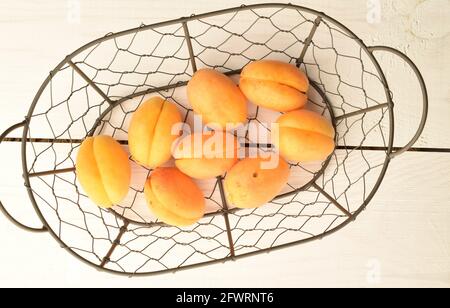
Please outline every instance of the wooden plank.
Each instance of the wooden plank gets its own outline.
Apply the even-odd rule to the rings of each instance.
[[[189,11],[176,3],[155,5],[144,1],[134,1],[132,6],[118,3],[103,5],[101,1],[94,4],[84,1],[58,2],[47,0],[38,5],[30,4],[26,1],[6,1],[1,4],[2,14],[0,18],[5,22],[0,30],[0,40],[15,44],[4,44],[0,64],[8,74],[1,74],[0,82],[2,117],[0,130],[22,119],[37,89],[52,67],[67,54],[81,45],[110,31],[117,31],[137,26],[139,21],[149,24],[164,19],[188,15],[192,12],[201,12],[223,8],[223,4],[204,1],[191,1]],[[382,23],[369,23],[366,18],[368,10],[364,2],[357,4],[340,4],[330,1],[304,1],[303,5],[323,11],[343,22],[370,45],[377,44],[390,45],[408,53],[422,70],[429,89],[431,105],[428,124],[422,137],[416,145],[422,147],[450,147],[450,136],[441,132],[449,129],[449,124],[445,117],[450,112],[448,103],[449,97],[441,81],[449,69],[448,58],[441,53],[449,47],[448,36],[442,35],[442,39],[427,37],[419,23],[425,20],[415,13],[415,8],[427,14],[431,14],[427,8],[415,2],[411,4],[397,4],[382,10]],[[397,145],[404,144],[413,134],[419,118],[419,107],[417,85],[411,77],[405,76],[405,66],[392,57],[380,55],[381,59],[393,88],[396,101],[396,137]],[[78,22],[76,4],[80,5],[80,18]],[[241,4],[234,0],[227,3],[229,6]],[[418,27],[413,21],[420,18]],[[400,86],[395,86],[396,81],[401,81]],[[434,16],[437,22],[443,21]],[[403,34],[411,31],[412,35]]]
[[[450,157],[446,154],[418,153],[407,153],[392,162],[378,193],[365,212],[352,224],[335,234],[320,241],[271,253],[240,260],[235,263],[226,263],[178,273],[175,282],[170,274],[148,278],[162,286],[182,286],[188,281],[194,286],[206,286],[205,281],[221,287],[230,285],[260,287],[276,284],[287,286],[366,286],[370,287],[387,286],[449,286],[450,268],[450,231],[447,224],[450,219],[448,181],[450,177]],[[149,280],[144,278],[131,280],[104,275],[90,269],[67,254],[50,237],[24,233],[0,216],[0,228],[3,235],[3,252],[0,271],[5,279],[1,282],[10,285],[32,285],[38,282],[49,286],[63,281],[68,285],[93,285],[99,283],[106,285],[117,286],[126,281],[127,285],[141,285]],[[28,199],[21,184],[17,161],[13,162],[17,149],[13,144],[2,145],[2,152],[6,157],[1,166],[4,174],[9,175],[1,179],[0,192],[2,200],[20,219],[38,225],[30,208]],[[205,280],[192,280],[190,276],[194,273],[203,275]],[[34,262],[26,262],[26,255],[33,250]],[[11,266],[23,258],[24,262],[13,270]],[[45,273],[49,278],[43,282],[38,278]],[[236,265],[246,270],[236,271]]]

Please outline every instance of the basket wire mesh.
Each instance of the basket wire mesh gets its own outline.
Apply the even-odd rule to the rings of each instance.
[[[369,48],[349,30],[325,14],[293,5],[270,4],[247,6],[188,17],[107,35],[84,46],[70,55],[53,70],[38,92],[25,121],[16,127],[24,127],[22,150],[25,181],[32,202],[45,227],[38,230],[47,230],[70,252],[90,265],[115,273],[131,275],[156,273],[231,259],[320,238],[338,230],[354,219],[366,206],[380,185],[393,151],[393,102],[384,75]],[[87,135],[110,134],[127,148],[127,131],[132,113],[150,96],[159,95],[177,104],[185,122],[192,124],[193,112],[186,99],[186,83],[198,68],[211,67],[236,79],[241,68],[251,61],[265,58],[276,59],[295,64],[306,72],[311,82],[308,107],[328,117],[336,129],[336,150],[325,162],[305,164],[291,164],[291,177],[285,190],[269,204],[256,209],[234,209],[227,204],[221,178],[198,182],[207,199],[207,214],[194,226],[183,228],[169,226],[156,220],[147,209],[143,193],[143,184],[152,171],[137,164],[130,158],[133,170],[132,184],[127,199],[110,210],[95,207],[79,187],[74,170],[77,149]],[[269,128],[263,125],[279,117],[278,113],[251,107],[247,123],[258,123],[269,133]],[[271,150],[271,144],[261,144],[247,133],[241,142],[244,147]]]

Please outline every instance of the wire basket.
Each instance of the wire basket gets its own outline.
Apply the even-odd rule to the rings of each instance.
[[[410,148],[422,133],[427,113],[427,95],[424,82],[416,66],[402,52],[386,47],[368,47],[352,32],[337,21],[320,12],[290,4],[261,4],[234,8],[148,25],[117,33],[111,33],[80,48],[68,56],[51,72],[38,91],[24,121],[11,127],[0,136],[0,141],[8,140],[7,134],[18,128],[23,128],[21,153],[25,183],[31,202],[44,226],[36,229],[20,223],[1,206],[2,211],[17,225],[29,231],[48,232],[68,251],[79,259],[99,269],[126,275],[151,274],[233,259],[321,238],[340,229],[356,218],[367,205],[379,187],[391,159]],[[207,198],[207,215],[194,225],[184,228],[172,227],[157,221],[147,209],[143,194],[143,185],[151,171],[131,161],[133,172],[132,184],[125,200],[110,210],[96,207],[79,188],[74,170],[76,151],[86,136],[108,133],[127,147],[127,131],[131,115],[147,97],[159,95],[177,104],[187,123],[192,121],[193,112],[186,99],[186,83],[198,68],[211,67],[234,78],[248,62],[265,58],[276,59],[295,64],[306,72],[311,82],[308,106],[329,118],[336,129],[336,149],[324,163],[291,164],[291,176],[285,190],[269,204],[256,209],[233,209],[227,204],[220,178],[199,183]],[[415,136],[404,148],[393,148],[394,117],[392,97],[384,74],[374,55],[375,51],[390,52],[409,64],[418,79],[423,95],[423,115]],[[280,114],[252,107],[247,122],[267,123],[274,120]],[[265,147],[247,135],[242,144],[247,147]]]

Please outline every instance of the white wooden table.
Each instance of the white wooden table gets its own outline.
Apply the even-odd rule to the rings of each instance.
[[[447,54],[450,44],[448,17],[450,12],[450,0],[409,1],[374,0],[375,10],[367,7],[366,1],[320,1],[304,0],[295,3],[324,12],[340,21],[351,29],[369,45],[388,45],[403,51],[413,59],[422,72],[428,87],[430,100],[429,117],[425,130],[415,147],[425,148],[425,152],[408,152],[393,161],[379,190],[366,211],[356,221],[337,233],[322,240],[237,261],[163,275],[128,279],[97,272],[79,262],[67,253],[48,235],[29,234],[18,229],[0,215],[0,236],[2,245],[0,259],[0,286],[90,286],[197,287],[345,286],[379,287],[417,286],[450,287],[450,155],[445,149],[450,149],[450,95],[447,78],[450,73],[450,59]],[[242,4],[237,0],[223,1],[119,1],[51,0],[41,1],[9,0],[0,2],[0,94],[0,131],[22,120],[37,89],[50,70],[58,61],[81,45],[111,31],[115,32],[137,26],[142,22],[149,24],[160,21]],[[32,222],[34,218],[20,175],[19,143],[7,142],[1,144],[0,179],[0,199],[22,219]],[[399,101],[396,107],[396,145],[402,145],[411,137],[420,117],[419,100],[409,84],[402,84],[401,67],[397,62],[383,61]]]

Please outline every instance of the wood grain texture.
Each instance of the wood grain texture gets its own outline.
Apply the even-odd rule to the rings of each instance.
[[[109,32],[114,32],[138,26],[143,22],[147,24],[197,13],[209,11],[240,4],[238,0],[229,1],[225,3],[206,1],[191,1],[188,8],[176,1],[171,2],[157,1],[135,1],[131,4],[119,1],[99,1],[93,2],[80,0],[79,20],[72,4],[78,2],[73,0],[61,1],[48,0],[37,3],[22,0],[20,1],[3,1],[0,5],[1,12],[0,19],[0,39],[3,43],[1,51],[0,63],[3,72],[0,76],[0,85],[2,116],[0,131],[23,118],[38,88],[48,73],[63,57],[82,45]],[[300,4],[324,12],[340,21],[351,29],[365,41],[367,45],[388,45],[405,52],[413,59],[421,70],[427,83],[430,95],[430,110],[429,119],[424,133],[416,146],[431,147],[450,147],[450,136],[441,132],[450,130],[450,125],[444,116],[450,114],[450,96],[445,77],[450,71],[449,61],[444,52],[450,47],[448,24],[443,17],[449,9],[448,4],[439,9],[432,10],[440,7],[436,0],[428,0],[428,5],[421,4],[421,1],[380,1],[380,22],[369,23],[367,17],[369,11],[365,1],[352,1],[344,4],[332,1],[302,1]],[[406,66],[397,59],[387,55],[379,54],[380,61],[387,72],[396,102],[396,143],[403,144],[411,137],[419,120],[420,105],[417,84],[409,75]],[[431,27],[427,24],[430,19],[435,20]],[[248,4],[266,1],[247,1]],[[428,33],[434,29],[440,29],[435,33]]]
[[[17,229],[0,215],[0,228],[3,241],[1,274],[3,278],[1,286],[36,285],[54,286],[63,284],[69,286],[185,286],[188,281],[191,286],[207,287],[218,286],[252,287],[287,286],[363,286],[368,287],[411,286],[450,287],[450,230],[448,223],[450,217],[448,184],[450,176],[450,158],[447,154],[407,153],[392,162],[385,179],[378,192],[366,211],[353,223],[337,233],[319,241],[231,262],[179,272],[175,275],[170,274],[144,278],[122,278],[99,273],[76,260],[63,250],[50,236],[29,234]],[[0,190],[2,200],[20,219],[37,224],[28,201],[23,195],[20,176],[12,176],[7,183],[3,180]],[[2,151],[10,160],[14,160],[16,148],[13,144],[2,145]],[[17,173],[17,164],[2,162],[2,169],[9,174]],[[34,261],[28,260],[31,252]],[[203,279],[193,279],[194,275]],[[424,165],[430,168],[417,168]],[[42,280],[42,275],[48,279]]]
[[[0,265],[0,286],[144,286],[182,286],[221,287],[315,286],[366,286],[370,287],[413,286],[450,287],[450,190],[450,157],[448,153],[406,153],[391,163],[385,179],[368,209],[352,224],[331,237],[304,245],[240,260],[162,276],[130,279],[101,274],[77,261],[63,250],[50,236],[29,234],[17,229],[0,214],[0,229],[2,236],[2,253]],[[0,66],[3,70],[0,74],[0,131],[22,120],[38,88],[51,69],[65,56],[81,45],[111,31],[115,32],[137,26],[142,22],[146,24],[242,4],[239,0],[226,1],[189,0],[189,8],[181,1],[95,1],[79,0],[80,14],[78,19],[75,1],[7,1],[0,2]],[[380,22],[367,22],[368,9],[365,1],[320,1],[304,0],[300,4],[324,12],[348,26],[369,45],[388,45],[405,52],[414,60],[422,72],[429,88],[430,100],[429,119],[425,130],[416,146],[434,148],[450,148],[450,94],[446,77],[450,72],[449,57],[445,54],[450,46],[449,27],[445,17],[449,11],[448,0],[408,1],[380,0]],[[409,77],[406,66],[388,55],[376,54],[386,71],[396,104],[396,145],[402,145],[412,136],[419,120],[419,92],[414,79]],[[18,143],[2,143],[1,148],[0,198],[20,219],[38,226],[23,185],[20,162],[17,158],[20,150]],[[265,1],[246,1],[247,4]]]

